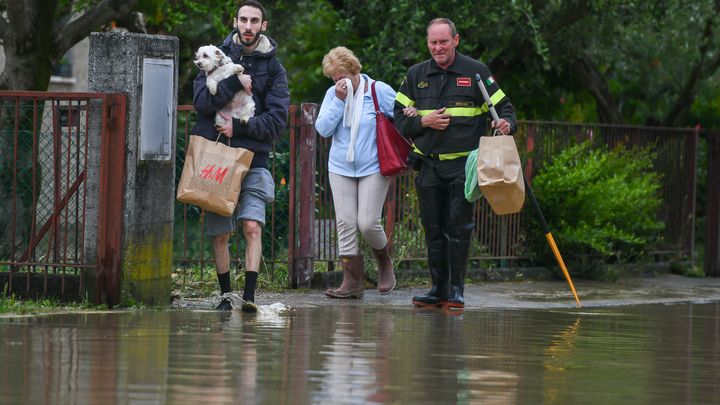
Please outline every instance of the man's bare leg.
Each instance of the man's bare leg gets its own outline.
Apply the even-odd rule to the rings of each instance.
[[[243,223],[243,232],[246,242],[245,263],[246,267],[245,278],[245,284],[243,296],[244,303],[241,309],[245,312],[256,312],[257,308],[254,303],[255,299],[254,294],[256,286],[260,263],[262,256],[262,226],[258,221],[246,220]]]
[[[221,294],[232,292],[229,268],[230,264],[229,249],[228,245],[230,233],[215,236],[213,239],[213,251],[218,281],[220,285],[220,290]],[[227,298],[223,298],[215,309],[220,310],[231,310],[232,306],[230,302]]]

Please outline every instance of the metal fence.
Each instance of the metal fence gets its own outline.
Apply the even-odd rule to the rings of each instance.
[[[275,202],[268,207],[268,223],[263,235],[265,263],[288,265],[292,268],[324,263],[323,267],[332,271],[338,258],[334,208],[328,177],[327,161],[331,140],[317,136],[313,126],[318,105],[291,106],[290,126],[280,142],[275,146],[272,172],[277,185]],[[611,147],[636,146],[653,147],[656,157],[655,165],[662,178],[662,210],[657,214],[666,226],[660,245],[651,247],[653,252],[689,256],[694,250],[694,222],[698,131],[688,129],[603,125],[594,124],[584,125],[555,122],[522,121],[515,137],[525,168],[525,174],[531,183],[534,174],[557,153],[571,144],[588,140]],[[385,206],[384,223],[395,258],[400,261],[413,262],[424,261],[426,257],[423,229],[418,219],[419,213],[414,186],[414,171],[392,178]],[[485,200],[481,199],[475,205],[475,233],[470,254],[472,260],[495,260],[501,265],[512,265],[518,260],[523,260],[523,213],[496,216]],[[194,208],[179,206],[176,215],[176,260],[181,263],[195,262],[205,267],[212,258],[208,240],[198,238],[202,224],[202,214]],[[178,158],[182,160],[190,115],[179,124]],[[233,241],[234,261],[242,265],[242,236]],[[181,111],[191,115],[192,107],[180,107]],[[192,245],[199,245],[198,249],[188,249]],[[183,163],[178,161],[178,171]]]
[[[124,140],[124,123],[118,126],[117,117],[124,116],[125,96],[113,94],[33,92],[0,92],[0,289],[21,296],[50,296],[62,299],[82,299],[87,288],[95,289],[95,285],[83,285],[84,277],[78,277],[87,270],[93,279],[104,279],[106,267],[116,264],[104,255],[110,250],[116,251],[116,247],[102,248],[109,234],[107,206],[98,206],[97,192],[111,196],[107,189],[109,184],[101,178],[109,173],[108,168],[89,163],[89,155],[109,146],[110,126],[120,128]],[[101,139],[92,139],[90,129],[94,124]],[[95,214],[100,211],[100,218],[87,215],[92,203]],[[90,191],[89,178],[95,179],[95,184],[98,188]],[[114,152],[122,158],[124,149]]]
[[[571,144],[588,140],[594,140],[595,144],[606,145],[611,148],[621,147],[625,148],[640,147],[650,148],[655,152],[654,169],[661,177],[661,197],[662,205],[658,217],[665,225],[660,244],[650,248],[658,253],[666,252],[681,255],[691,255],[694,251],[695,206],[697,183],[697,154],[699,131],[695,129],[630,126],[587,124],[572,124],[556,122],[542,122],[530,121],[520,123],[518,134],[518,145],[522,147],[521,156],[526,162],[526,175],[530,180],[535,173],[557,153]]]
[[[385,230],[395,258],[401,261],[421,261],[426,259],[426,252],[424,231],[419,220],[420,216],[414,183],[415,172],[411,170],[398,176],[391,178],[383,216]],[[495,215],[485,199],[481,199],[476,203],[474,212],[476,235],[471,246],[470,259],[520,259],[519,247],[522,213],[502,216]],[[335,230],[335,212],[329,182],[327,164],[331,139],[318,137],[316,159],[316,202],[313,254],[315,260],[331,263],[338,260],[338,254]]]
[[[526,162],[525,174],[531,183],[535,173],[557,153],[572,144],[588,140],[611,147],[652,147],[656,154],[655,169],[662,177],[662,210],[658,214],[661,221],[666,225],[660,245],[651,247],[653,252],[687,255],[694,251],[694,222],[698,131],[689,129],[599,125],[582,125],[553,122],[521,121],[515,136],[522,161]],[[426,256],[423,230],[418,221],[419,213],[413,184],[415,173],[411,171],[392,180],[385,208],[385,227],[393,245],[395,257],[401,260],[424,260]],[[475,237],[471,245],[470,258],[478,260],[498,260],[511,266],[514,260],[522,259],[523,212],[501,216],[495,215],[485,199],[480,199],[475,205]],[[313,256],[315,260],[331,262],[338,259],[334,236],[334,212],[327,174],[327,158],[331,141],[320,137],[317,141],[316,165],[317,205],[314,234],[317,241],[314,245]]]
[[[102,280],[117,280],[112,274],[118,267],[119,236],[117,223],[122,215],[113,213],[121,200],[122,184],[114,186],[114,169],[106,167],[108,159],[101,159],[101,168],[88,163],[88,155],[101,148],[105,156],[120,155],[121,146],[111,146],[108,141],[123,142],[125,138],[108,136],[108,128],[124,134],[124,108],[102,108],[102,115],[93,114],[94,105],[113,106],[108,94],[78,93],[0,92],[0,288],[18,294],[56,295],[65,298],[80,298],[90,286],[85,285],[83,274],[92,274],[102,287]],[[330,141],[315,135],[314,122],[317,105],[291,106],[288,129],[274,146],[270,162],[276,189],[275,201],[267,207],[267,224],[263,231],[264,263],[269,267],[271,278],[294,272],[298,263],[325,263],[326,269],[333,269],[337,258],[334,209],[327,176],[327,157]],[[592,125],[529,121],[520,123],[516,137],[528,180],[558,152],[573,142],[594,139],[613,147],[639,145],[652,147],[656,153],[656,170],[662,174],[662,210],[657,214],[666,225],[661,244],[652,248],[656,251],[691,256],[695,250],[695,211],[699,131],[687,129]],[[424,240],[413,183],[414,173],[410,172],[392,180],[386,203],[384,219],[395,257],[406,262],[425,260]],[[523,213],[498,217],[482,199],[475,207],[476,232],[471,253],[474,259],[502,261],[501,265],[521,259]],[[195,207],[176,204],[174,261],[180,268],[198,264],[203,272],[213,268],[211,240],[204,234],[204,213]],[[179,106],[176,179],[180,177],[190,128],[195,118],[192,106]],[[240,234],[232,238],[231,255],[237,267],[243,264],[244,240]],[[710,165],[717,165],[717,134],[707,135]],[[706,239],[717,245],[716,218],[710,215]],[[88,193],[100,194],[99,206],[88,207]],[[88,178],[100,177],[99,190],[88,190]],[[90,135],[92,126],[101,126],[102,139],[93,139]],[[707,198],[716,202],[717,189],[709,187]],[[90,208],[97,210],[97,223],[87,214]],[[122,166],[125,157],[118,156],[113,164]],[[717,176],[709,167],[709,185]],[[706,254],[717,268],[717,255],[711,257]]]
[[[704,247],[704,265],[705,273],[716,277],[720,276],[720,131],[703,132],[703,154],[701,162],[708,162],[703,171],[708,177],[699,181],[699,197],[703,200],[701,206],[704,210],[704,227],[700,227],[699,236],[703,237]]]

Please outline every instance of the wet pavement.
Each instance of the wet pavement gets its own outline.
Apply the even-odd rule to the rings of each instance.
[[[687,302],[692,303],[720,302],[720,278],[692,278],[676,275],[666,274],[655,277],[627,278],[616,282],[609,282],[586,280],[573,280],[577,292],[583,307],[599,307],[650,304],[663,304]],[[577,306],[569,287],[565,280],[547,281],[494,282],[465,285],[466,310],[492,308],[523,309],[564,308],[573,308]],[[329,299],[319,290],[289,290],[279,293],[257,292],[256,301],[262,305],[278,303],[295,308],[302,308],[328,304],[337,305],[364,305],[388,307],[404,307],[411,306],[412,296],[426,293],[429,287],[415,287],[411,288],[398,288],[390,294],[382,295],[373,289],[366,289],[363,300],[351,299]],[[207,309],[213,304],[213,300],[203,299],[180,299],[173,304],[174,308]]]

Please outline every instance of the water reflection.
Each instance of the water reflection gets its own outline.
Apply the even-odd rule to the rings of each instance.
[[[572,369],[572,360],[575,354],[575,342],[580,326],[580,318],[578,317],[573,324],[569,326],[555,337],[544,351],[543,396],[544,403],[556,403],[562,393],[568,391],[568,383],[571,377]]]
[[[318,367],[307,371],[312,381],[318,384],[318,388],[311,395],[311,402],[318,403],[324,401],[331,403],[351,402],[349,398],[354,398],[361,403],[387,403],[393,398],[388,391],[390,375],[389,371],[390,339],[395,315],[385,311],[379,311],[373,314],[366,314],[362,306],[345,308],[336,308],[330,316],[335,320],[329,340],[319,352]]]
[[[488,310],[449,314],[441,311],[366,306],[323,306],[290,310],[264,308],[257,315],[203,311],[139,311],[0,319],[0,397],[3,403],[106,403],[110,404],[161,403],[223,404],[250,403],[285,404],[324,403],[471,403],[494,404],[533,403],[660,403],[689,404],[718,403],[720,388],[720,303],[601,308],[592,312],[533,310]]]

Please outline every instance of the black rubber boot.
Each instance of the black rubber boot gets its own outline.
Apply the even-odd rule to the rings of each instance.
[[[465,305],[464,298],[464,282],[466,275],[469,248],[470,244],[470,240],[466,240],[450,239],[448,243],[450,275],[450,288],[449,297],[447,301],[447,307],[450,309],[463,309]]]
[[[424,165],[416,178],[415,182],[420,210],[421,221],[425,232],[428,255],[428,265],[432,283],[431,289],[424,295],[413,297],[412,304],[421,307],[443,307],[449,295],[449,275],[447,249],[447,236],[443,229],[447,225],[448,213],[448,188],[438,180],[424,184],[422,179],[428,176],[432,177],[434,170],[431,166]]]
[[[464,298],[464,284],[468,262],[470,243],[474,226],[473,215],[473,209],[474,205],[468,202],[464,196],[464,184],[454,183],[449,186],[449,193],[450,197],[449,204],[448,249],[450,280],[450,292],[447,307],[450,309],[463,309],[465,305]]]
[[[428,262],[432,285],[430,290],[424,295],[413,297],[412,303],[419,307],[440,307],[445,305],[449,295],[449,278],[447,252],[447,242],[441,241],[438,241],[429,243],[428,250]]]

